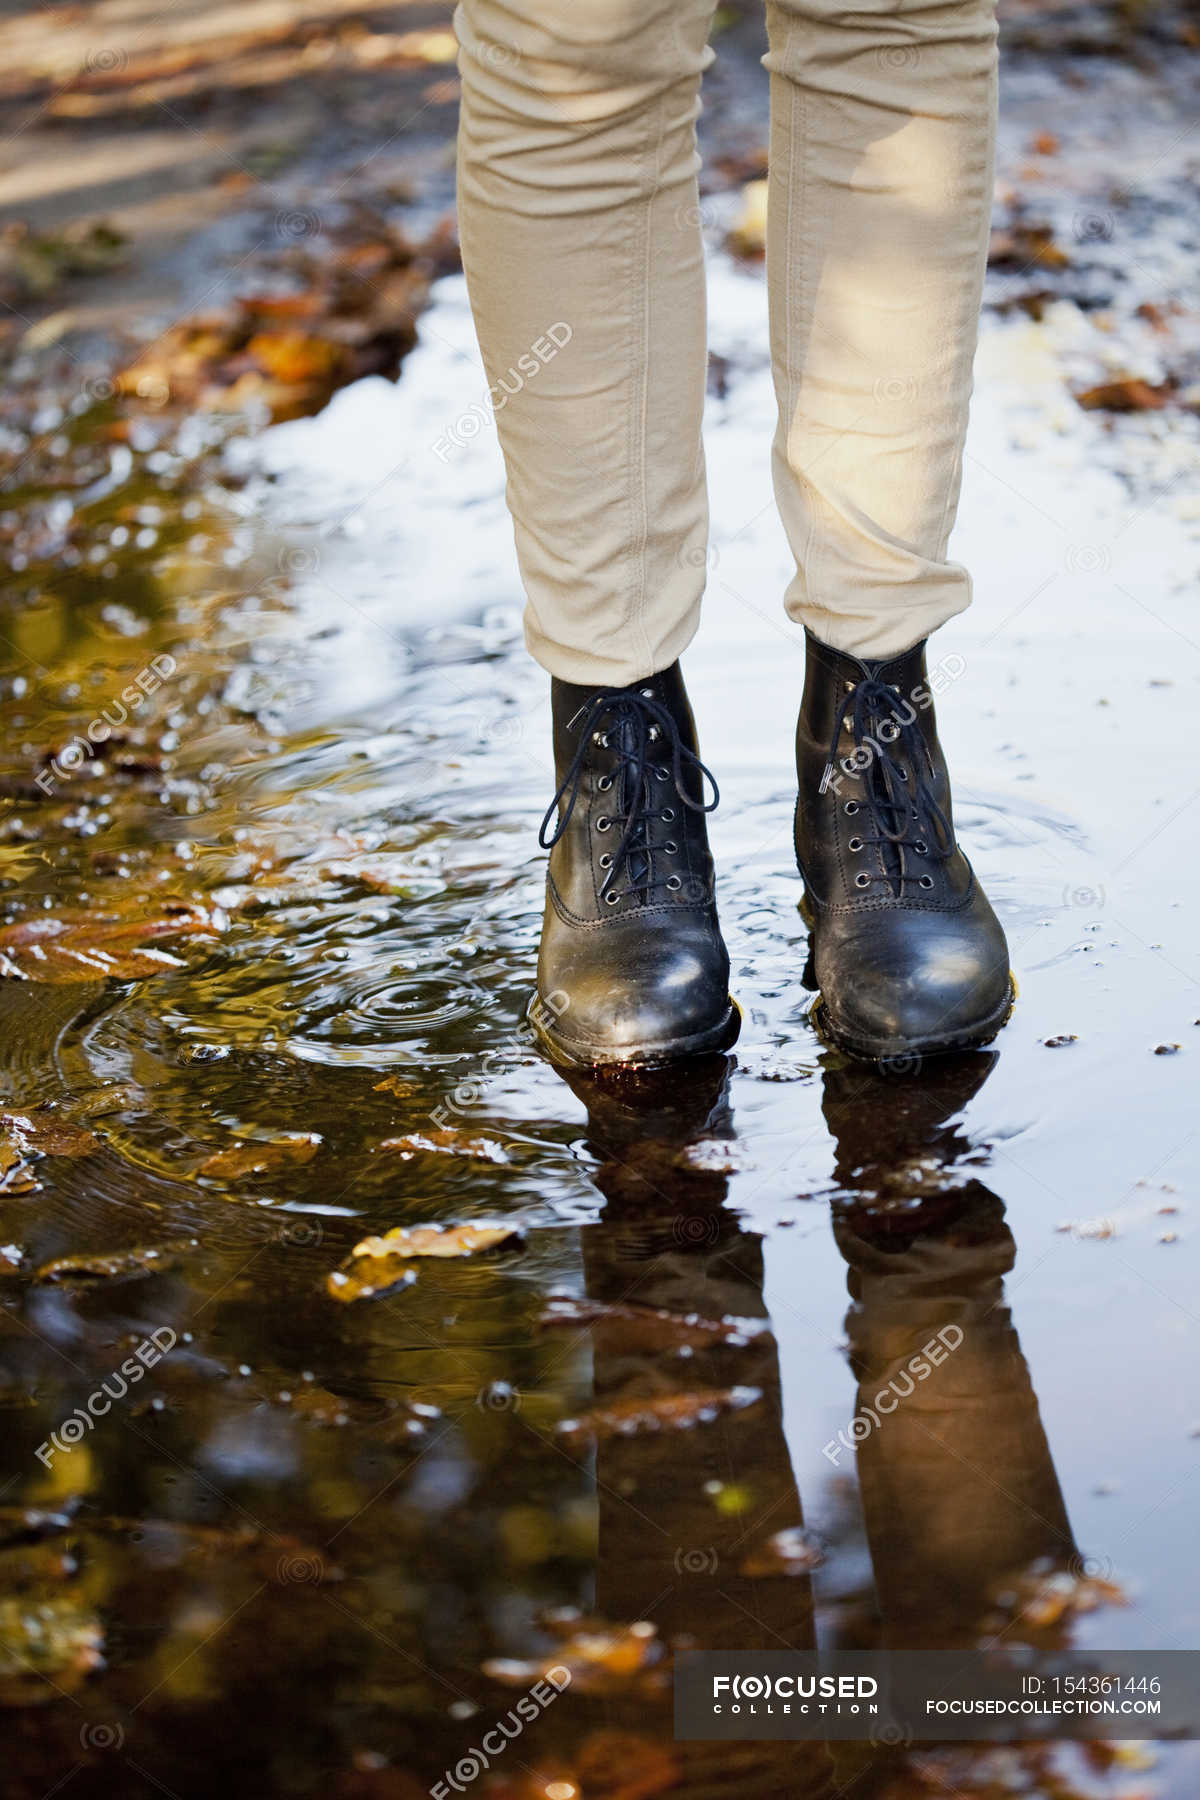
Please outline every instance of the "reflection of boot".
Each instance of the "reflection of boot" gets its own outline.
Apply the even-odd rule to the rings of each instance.
[[[997,1053],[982,1051],[938,1059],[918,1075],[888,1075],[861,1064],[842,1063],[835,1055],[825,1058],[823,1112],[835,1147],[835,1177],[841,1191],[834,1208],[848,1212],[856,1225],[865,1219],[871,1236],[889,1233],[902,1237],[954,1218],[961,1209],[961,1191],[978,1153],[960,1129],[959,1117],[995,1066]]]
[[[1062,1566],[1075,1554],[1071,1532],[1027,1369],[1004,1299],[1003,1282],[1016,1253],[1001,1201],[972,1176],[969,1141],[956,1128],[955,1118],[988,1073],[990,1057],[945,1064],[940,1081],[898,1081],[841,1070],[826,1073],[825,1114],[837,1137],[838,1177],[849,1193],[834,1214],[834,1235],[849,1266],[848,1338],[859,1386],[856,1412],[842,1448],[846,1467],[855,1456],[885,1640],[898,1648],[932,1647],[975,1637],[998,1585],[1041,1558]],[[909,1172],[913,1192],[888,1192],[889,1169]]]
[[[777,1351],[763,1307],[761,1242],[724,1210],[726,1178],[687,1165],[687,1151],[702,1132],[730,1136],[726,1060],[716,1059],[687,1071],[613,1083],[566,1077],[589,1108],[588,1146],[601,1160],[594,1179],[608,1201],[602,1219],[582,1232],[587,1304],[597,1312],[591,1324],[594,1402],[599,1409],[630,1400],[753,1387],[761,1395],[755,1406],[685,1429],[600,1440],[595,1462],[599,1526],[595,1607],[602,1618],[651,1620],[666,1641],[731,1649],[813,1648],[812,1586],[806,1573],[750,1573],[772,1567],[771,1540],[785,1530],[802,1533],[800,1506],[782,1431]],[[828,1752],[822,1744],[684,1743],[674,1747],[682,1767],[672,1793],[689,1800],[736,1794],[759,1800],[825,1800],[834,1793]],[[610,1702],[610,1721],[645,1731],[645,1716]],[[696,1320],[741,1326],[724,1334],[696,1331]]]
[[[868,662],[833,650],[807,635],[806,676],[796,738],[799,791],[795,824],[796,855],[805,884],[803,909],[810,928],[812,980],[821,990],[824,1025],[836,1044],[866,1058],[889,1058],[957,1050],[991,1039],[1005,1021],[1011,1004],[1009,962],[1004,933],[954,835],[947,768],[936,730],[923,643],[884,662]]]

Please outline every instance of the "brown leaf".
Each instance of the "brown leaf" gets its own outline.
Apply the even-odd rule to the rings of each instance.
[[[87,1156],[99,1146],[99,1140],[94,1132],[75,1125],[51,1109],[35,1109],[26,1111],[0,1111],[0,1126],[26,1148],[45,1155],[75,1157]]]
[[[761,1391],[752,1387],[739,1386],[723,1390],[705,1390],[686,1394],[634,1398],[617,1402],[560,1422],[556,1432],[569,1443],[580,1444],[619,1437],[689,1429],[712,1422],[724,1413],[746,1411],[761,1402]]]
[[[76,1253],[44,1263],[35,1272],[33,1278],[37,1283],[53,1283],[61,1281],[117,1279],[155,1275],[173,1267],[182,1251],[196,1247],[197,1239],[176,1240],[160,1246],[136,1246],[111,1253]]]
[[[483,1137],[472,1137],[453,1128],[441,1128],[425,1133],[416,1132],[382,1140],[379,1146],[381,1151],[400,1154],[407,1159],[418,1152],[451,1154],[499,1164],[507,1164],[510,1160],[507,1151],[494,1140]]]
[[[1018,222],[1005,229],[1001,228],[992,232],[988,260],[990,267],[1022,272],[1032,267],[1062,269],[1069,266],[1070,258],[1054,241],[1052,227]]]
[[[196,904],[155,901],[158,912],[143,912],[146,901],[136,898],[91,909],[38,914],[0,929],[0,977],[54,984],[107,979],[139,979],[184,966],[181,959],[151,945],[156,939],[214,933],[217,929],[209,912]]]
[[[740,1572],[748,1577],[793,1576],[807,1573],[822,1565],[824,1553],[820,1543],[801,1527],[791,1527],[777,1532],[750,1551],[740,1566]]]
[[[369,1237],[357,1244],[346,1263],[328,1276],[327,1289],[332,1298],[345,1302],[378,1297],[400,1285],[410,1285],[416,1277],[410,1262],[422,1258],[449,1259],[464,1258],[506,1246],[516,1248],[521,1237],[512,1227],[486,1227],[462,1225],[454,1227],[420,1226],[394,1228],[382,1236]]]
[[[666,1678],[664,1649],[652,1623],[641,1621],[628,1625],[584,1627],[564,1639],[559,1649],[539,1660],[493,1659],[483,1663],[483,1673],[504,1685],[526,1687],[540,1679],[556,1677],[555,1686],[563,1682],[563,1671],[570,1675],[569,1689],[576,1694],[604,1694],[662,1686]]]
[[[396,1074],[390,1074],[373,1086],[373,1091],[388,1093],[398,1098],[408,1098],[417,1092],[416,1084]]]
[[[302,1165],[312,1160],[322,1141],[318,1134],[312,1133],[267,1142],[240,1144],[213,1153],[200,1165],[199,1174],[232,1179],[249,1175],[267,1174],[284,1167]]]
[[[740,1347],[769,1336],[769,1328],[763,1320],[735,1318],[715,1319],[629,1303],[604,1303],[587,1299],[551,1298],[538,1323],[543,1329],[591,1327],[595,1336],[602,1336],[606,1348],[624,1347],[654,1349],[701,1348],[708,1345],[725,1344]]]
[[[1157,388],[1138,377],[1124,377],[1108,383],[1104,383],[1075,395],[1080,406],[1086,410],[1100,410],[1123,413],[1147,410],[1160,410],[1165,406],[1173,391],[1169,383]]]

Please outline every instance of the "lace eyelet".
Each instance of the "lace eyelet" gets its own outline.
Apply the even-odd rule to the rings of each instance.
[[[664,845],[664,850],[669,854],[676,854],[678,851],[678,844],[672,840],[667,840]]]
[[[655,765],[653,771],[656,778],[662,781],[667,781],[669,778],[669,770],[664,767]]]
[[[674,809],[666,808],[662,810],[660,817],[663,822],[669,823],[673,821],[675,817]]]
[[[682,886],[682,879],[677,875],[672,875],[667,880],[665,884],[668,889],[672,891],[678,891]]]
[[[848,839],[848,849],[852,852],[859,852],[863,847],[863,840],[859,837],[855,836]]]
[[[844,803],[844,811],[847,816],[855,816],[859,810],[859,804],[852,800]]]
[[[862,889],[868,887],[871,882],[871,876],[864,872],[860,872],[855,878],[855,887]]]
[[[598,731],[593,734],[593,742],[598,746],[602,748],[607,748],[609,743],[608,734]]]
[[[611,820],[606,816],[602,816],[596,819],[596,830],[600,832],[605,832],[610,828]]]
[[[922,855],[928,854],[928,847],[924,840],[916,840],[913,847],[917,854]]]
[[[620,896],[617,893],[610,891],[604,897],[607,904],[611,906],[618,904]]]
[[[598,777],[596,785],[599,792],[606,792],[610,790],[613,784],[613,777],[606,775]]]
[[[599,867],[605,870],[612,868],[614,859],[610,853],[604,853],[598,858]]]
[[[920,877],[919,885],[924,889],[931,889],[935,886],[933,877],[929,875],[924,875]]]
[[[907,783],[909,778],[907,770],[902,767],[898,770],[899,777],[902,782]]]

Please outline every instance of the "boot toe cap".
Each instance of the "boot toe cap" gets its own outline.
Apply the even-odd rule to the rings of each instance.
[[[957,920],[943,915],[932,932],[928,915],[912,915],[916,928],[893,915],[886,932],[864,930],[855,946],[842,945],[833,972],[819,979],[831,1034],[853,1050],[882,1059],[925,1054],[979,1043],[999,1029],[1007,1014],[1011,993],[1009,958],[1004,935],[995,917]]]

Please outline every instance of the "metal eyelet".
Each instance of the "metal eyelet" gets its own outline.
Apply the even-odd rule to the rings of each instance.
[[[871,876],[865,872],[861,872],[855,878],[855,886],[861,889],[869,886],[871,882]]]
[[[611,891],[605,895],[606,904],[611,906],[618,904],[620,896],[616,893]]]
[[[613,866],[614,857],[609,853],[605,853],[600,856],[598,860],[600,868],[607,870]]]
[[[593,734],[593,742],[598,746],[602,748],[607,748],[609,743],[608,734],[598,731]]]
[[[671,840],[667,840],[663,846],[667,854],[675,854],[679,851],[677,843]]]
[[[899,778],[902,782],[907,783],[909,778],[907,770],[902,767],[898,769]]]
[[[611,820],[606,816],[601,816],[596,821],[596,831],[605,832],[610,828]]]
[[[642,697],[650,699],[654,697],[654,692],[652,687],[647,687],[641,690]]]
[[[675,817],[674,809],[666,808],[662,810],[660,817],[663,822],[669,823],[673,821]]]
[[[676,891],[682,887],[682,879],[677,875],[672,875],[667,880],[665,884],[668,889],[672,891]]]
[[[931,889],[935,886],[933,877],[929,875],[924,875],[920,877],[919,885],[924,889]]]
[[[856,815],[859,810],[859,804],[852,800],[844,803],[844,812],[849,816]]]
[[[649,741],[657,741],[661,736],[661,731],[657,725],[650,725],[647,736]]]
[[[855,836],[848,840],[848,849],[852,852],[859,852],[863,847],[863,840],[859,837]]]
[[[598,778],[596,783],[598,792],[606,792],[610,790],[613,784],[613,777],[606,775]]]
[[[669,771],[667,768],[655,765],[653,769],[655,777],[660,780],[665,781],[669,779]]]
[[[918,855],[925,855],[928,853],[928,845],[922,840],[916,840],[913,847]]]

